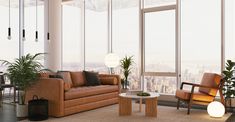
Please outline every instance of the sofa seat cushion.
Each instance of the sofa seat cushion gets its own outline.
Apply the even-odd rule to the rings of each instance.
[[[193,100],[200,101],[205,101],[206,102],[215,100],[214,99],[214,97],[200,92],[194,92],[193,96]],[[176,97],[177,97],[184,100],[189,100],[190,99],[190,95],[191,93],[190,92],[192,91],[184,90],[176,90]]]
[[[65,100],[77,99],[78,98],[90,96],[95,95],[107,93],[114,92],[118,91],[118,85],[100,85],[98,86],[91,86],[81,87],[71,88],[69,91],[65,92]]]

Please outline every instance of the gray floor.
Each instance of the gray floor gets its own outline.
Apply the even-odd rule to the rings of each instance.
[[[0,109],[0,122],[16,122],[17,120],[15,113],[15,106],[11,104],[9,104],[3,103]],[[233,113],[233,115],[229,118],[228,119],[226,122],[235,122],[235,113]],[[160,102],[158,103],[162,105],[165,105]],[[172,104],[171,106],[173,106]]]
[[[15,111],[15,106],[14,105],[6,104],[2,104],[1,108],[0,109],[0,122],[16,122],[17,121]]]

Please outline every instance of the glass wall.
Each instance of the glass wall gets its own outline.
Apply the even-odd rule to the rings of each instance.
[[[130,88],[133,89],[139,89],[140,87],[140,83],[138,75],[139,71],[138,65],[139,53],[139,4],[139,0],[121,0],[123,1],[117,0],[113,0],[113,13],[112,11],[113,17],[112,25],[113,39],[113,52],[117,54],[118,54],[121,59],[125,57],[126,56],[133,56],[135,62],[132,68],[131,73],[128,80],[130,81]],[[120,67],[117,67],[115,72],[117,74],[123,74]],[[122,78],[125,76],[121,76]]]
[[[144,16],[144,51],[144,69],[145,75],[144,79],[147,84],[147,90],[150,91],[156,91],[161,93],[170,94],[174,94],[176,87],[177,82],[176,79],[176,75],[171,75],[176,73],[176,68],[176,46],[175,33],[176,35],[175,28],[175,9],[171,9],[173,10],[165,10],[150,12],[145,13]]]
[[[63,62],[62,66],[63,70],[77,70],[75,71],[81,70],[83,69],[82,62],[82,31],[82,24],[81,20],[82,21],[81,17],[82,17],[81,5],[76,6],[72,5],[63,5],[62,12],[63,12],[62,16],[63,40],[63,53],[62,58],[63,56]]]
[[[14,59],[19,57],[19,10],[18,3],[11,6],[10,13],[11,22],[10,20],[11,34],[11,40],[8,40],[8,36],[9,20],[9,14],[8,1],[7,4],[1,4],[0,7],[0,14],[1,18],[0,29],[0,59],[3,60],[13,61]],[[0,66],[0,71],[5,71],[6,69],[6,67],[1,65]]]
[[[225,0],[225,60],[229,60],[228,59],[235,61],[235,55],[234,51],[235,47],[235,1],[233,0]]]
[[[181,71],[182,75],[181,82],[187,82],[200,83],[203,73],[207,72],[211,72],[220,73],[221,71],[221,0],[182,0],[181,17],[182,15],[181,30]]]
[[[95,0],[91,1],[85,1],[85,49],[85,69],[88,70],[94,71],[98,71],[102,73],[108,72],[108,68],[104,65],[104,58],[108,51],[108,0]]]
[[[38,10],[37,14],[36,11],[36,7],[34,2],[32,6],[25,6],[25,11],[24,9],[25,15],[24,13],[25,33],[24,49],[24,53],[25,55],[29,53],[33,55],[37,53],[44,53],[44,8],[43,1],[41,4],[41,1],[37,8]],[[37,19],[37,23],[38,37],[38,41],[36,42],[35,32],[36,30],[36,17]],[[42,63],[43,65],[43,62]]]
[[[175,66],[175,10],[168,10],[166,11],[159,11],[155,12],[145,13],[145,72],[174,72],[176,71]]]

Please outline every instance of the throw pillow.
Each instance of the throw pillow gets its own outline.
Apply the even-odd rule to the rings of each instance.
[[[77,71],[79,72],[71,72],[70,75],[71,73],[72,82],[74,87],[84,86],[85,84],[85,77],[83,72],[81,71]]]
[[[71,75],[69,71],[58,71],[57,74],[63,77],[64,82],[69,83],[72,88],[72,86],[73,85]]]
[[[101,84],[99,79],[98,76],[98,72],[83,71],[85,75],[86,81],[86,86],[93,86],[100,85]]]
[[[117,79],[114,77],[102,77],[100,78],[101,84],[106,85],[117,85],[118,83]]]

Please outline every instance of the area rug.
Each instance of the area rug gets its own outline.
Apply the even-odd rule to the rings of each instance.
[[[194,109],[191,110],[191,114],[187,116],[187,111],[184,107],[178,110],[174,107],[158,106],[158,112],[157,117],[145,117],[144,110],[141,111],[143,112],[138,112],[139,108],[138,104],[133,104],[133,111],[131,116],[119,116],[118,113],[118,105],[114,105],[101,108],[84,112],[79,113],[64,117],[58,118],[50,118],[44,122],[224,122],[228,119],[231,114],[226,114],[221,118],[213,118],[208,115],[206,110]],[[26,122],[29,120],[24,120],[20,122]]]

